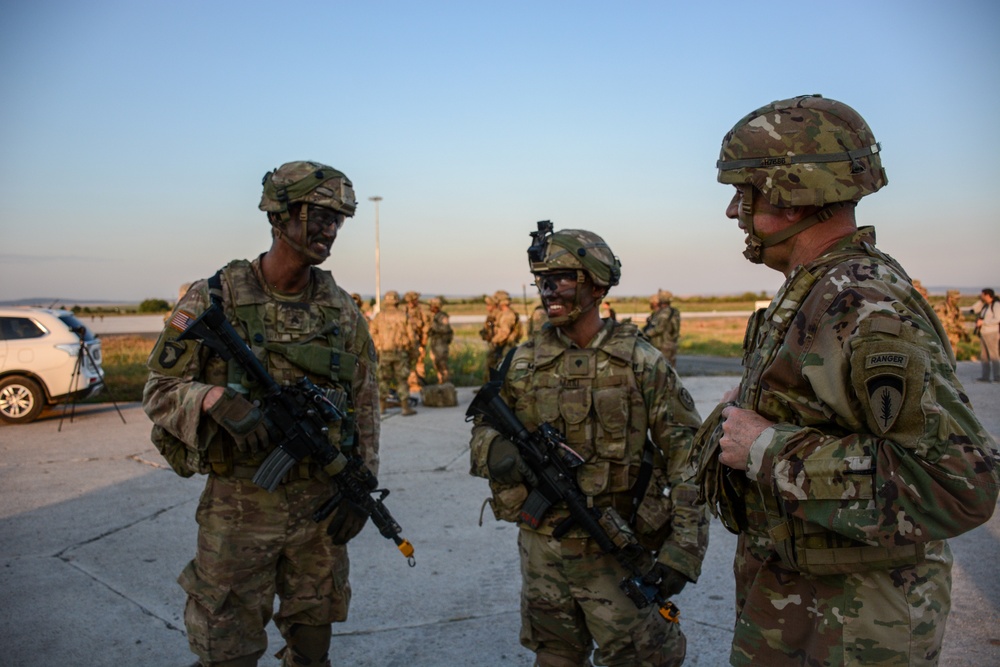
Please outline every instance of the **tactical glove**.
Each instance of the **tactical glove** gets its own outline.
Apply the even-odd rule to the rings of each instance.
[[[642,578],[644,584],[657,586],[664,599],[669,599],[680,593],[683,589],[688,581],[687,577],[669,566],[657,561]]]
[[[358,505],[352,501],[345,498],[337,505],[327,529],[328,534],[335,545],[345,545],[361,531],[367,522],[369,515]]]
[[[234,438],[237,448],[242,452],[251,454],[265,450],[270,440],[265,418],[261,410],[238,392],[231,388],[226,388],[224,393],[216,403],[207,411],[208,415],[222,426]]]
[[[512,442],[502,437],[496,437],[490,445],[487,455],[487,465],[489,476],[492,481],[504,484],[517,484],[526,483],[531,486],[537,486],[537,478],[527,465],[522,458],[518,449]]]

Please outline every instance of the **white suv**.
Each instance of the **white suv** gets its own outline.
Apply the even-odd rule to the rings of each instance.
[[[101,365],[101,341],[70,311],[20,307],[0,307],[0,420],[11,423],[26,423],[36,419],[47,405],[85,398],[97,394],[103,387],[103,371]]]

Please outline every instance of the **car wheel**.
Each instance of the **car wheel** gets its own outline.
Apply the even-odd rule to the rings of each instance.
[[[45,404],[45,395],[38,383],[28,378],[20,376],[13,376],[0,380],[0,420],[10,423],[27,423],[36,419],[41,413]]]

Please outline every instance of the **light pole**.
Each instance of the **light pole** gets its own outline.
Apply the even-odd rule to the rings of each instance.
[[[380,255],[379,232],[379,203],[383,198],[380,196],[372,196],[367,199],[375,203],[375,285],[376,297],[375,314],[380,312],[381,293],[380,284]]]

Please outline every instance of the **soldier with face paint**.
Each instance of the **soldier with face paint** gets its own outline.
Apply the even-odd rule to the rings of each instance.
[[[555,231],[541,222],[528,258],[549,321],[503,363],[501,397],[530,431],[547,422],[565,435],[566,444],[584,459],[575,480],[591,507],[613,507],[627,522],[647,552],[644,581],[669,599],[698,578],[708,538],[707,512],[698,502],[689,461],[691,442],[700,420],[691,397],[662,356],[632,325],[600,318],[599,306],[609,289],[620,281],[620,262],[597,234],[582,230]],[[522,522],[519,511],[533,485],[515,446],[490,427],[476,423],[471,442],[471,474],[489,479],[492,496],[489,502],[497,519],[518,522],[522,581],[522,644],[535,652],[539,667],[582,667],[590,664],[591,653],[599,664],[653,667],[681,665],[687,644],[678,624],[666,621],[653,606],[638,610],[618,586],[625,570],[584,531],[576,526],[560,538],[552,533],[569,513],[564,503],[555,504],[537,528]]]
[[[873,227],[856,227],[856,203],[887,184],[879,147],[863,117],[845,104],[812,94],[771,103],[742,118],[724,138],[718,166],[720,181],[736,189],[726,213],[746,235],[746,258],[781,272],[787,279],[770,304],[750,319],[744,343],[744,375],[698,433],[703,446],[699,477],[703,495],[730,530],[739,534],[736,558],[736,623],[730,659],[732,665],[936,665],[950,606],[951,554],[946,540],[984,523],[995,510],[998,488],[995,444],[977,419],[955,372],[955,362],[943,326],[897,262],[876,247]]]
[[[252,260],[234,260],[209,279],[196,281],[183,295],[152,351],[142,405],[153,423],[152,440],[179,475],[206,474],[207,480],[196,514],[199,527],[197,553],[178,579],[188,598],[184,616],[189,644],[202,667],[254,667],[267,648],[266,626],[272,617],[287,645],[279,653],[282,665],[330,666],[331,623],[346,620],[351,594],[347,545],[368,518],[343,501],[326,520],[316,524],[311,514],[338,490],[328,474],[308,456],[292,468],[273,493],[250,481],[275,446],[259,404],[265,390],[234,361],[227,361],[198,341],[177,339],[189,323],[212,305],[219,307],[277,383],[284,386],[306,378],[342,407],[348,418],[328,424],[329,443],[344,451],[357,451],[371,471],[377,474],[379,427],[375,351],[364,316],[328,271],[320,270],[346,218],[354,215],[356,204],[352,183],[342,172],[317,162],[289,162],[265,175],[259,208],[266,212],[272,231],[271,249]]]

